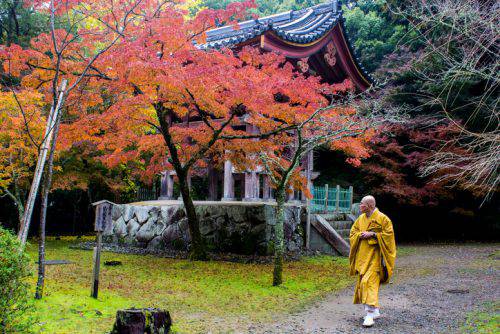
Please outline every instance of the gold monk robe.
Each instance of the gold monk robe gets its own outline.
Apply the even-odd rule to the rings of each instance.
[[[365,304],[379,308],[378,297],[379,287],[380,283],[387,283],[392,275],[394,269],[396,254],[396,248],[392,223],[390,219],[376,208],[369,218],[364,213],[356,220],[351,229],[350,234],[350,242],[351,246],[349,258],[350,264],[350,274],[359,276],[354,293],[354,304]],[[366,231],[375,232],[377,238],[364,239],[360,239],[361,233]]]

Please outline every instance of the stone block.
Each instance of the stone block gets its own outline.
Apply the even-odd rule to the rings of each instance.
[[[145,207],[137,206],[133,208],[135,217],[139,224],[143,224],[148,220],[149,216],[149,207]]]
[[[134,216],[134,206],[128,205],[124,205],[123,208],[123,219],[127,222],[133,218]]]
[[[162,234],[162,238],[164,243],[166,247],[170,246],[175,240],[183,238],[179,228],[177,224],[170,224],[165,230]]]
[[[145,224],[141,226],[136,235],[136,237],[137,241],[142,242],[148,243],[150,241],[155,237],[156,227],[156,222],[152,220],[148,220]]]
[[[135,238],[136,235],[138,231],[141,226],[134,217],[133,219],[130,220],[127,225],[128,235]]]
[[[163,236],[157,236],[151,240],[148,244],[147,248],[153,250],[160,250],[164,248],[164,241],[162,237]]]
[[[127,226],[125,221],[122,216],[119,219],[114,222],[113,233],[119,238],[125,237],[127,234]]]
[[[123,205],[113,205],[112,210],[112,220],[116,221],[119,217],[123,215],[124,207]]]

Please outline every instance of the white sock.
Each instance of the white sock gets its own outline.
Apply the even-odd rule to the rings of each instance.
[[[374,312],[375,309],[377,309],[373,306],[365,304],[364,308],[366,312]]]

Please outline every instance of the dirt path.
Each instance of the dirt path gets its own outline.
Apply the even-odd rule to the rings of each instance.
[[[500,283],[498,279],[500,270],[499,245],[447,245],[445,246],[419,246],[407,255],[400,256],[397,261],[397,269],[392,283],[382,287],[380,297],[382,318],[378,319],[374,327],[367,329],[361,327],[363,313],[360,305],[352,305],[352,288],[330,296],[302,312],[279,320],[275,324],[255,325],[243,332],[254,333],[391,333],[397,334],[432,333],[458,333],[466,318],[465,314],[480,307],[486,302],[500,300]]]

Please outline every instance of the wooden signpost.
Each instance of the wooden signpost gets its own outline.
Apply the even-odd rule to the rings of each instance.
[[[91,295],[94,299],[98,297],[99,278],[100,264],[100,257],[102,245],[102,233],[106,230],[111,227],[112,223],[112,208],[115,203],[105,200],[97,202],[91,204],[96,207],[95,218],[95,231],[97,232],[96,241],[96,246],[94,247],[93,258],[93,267],[92,284]]]

